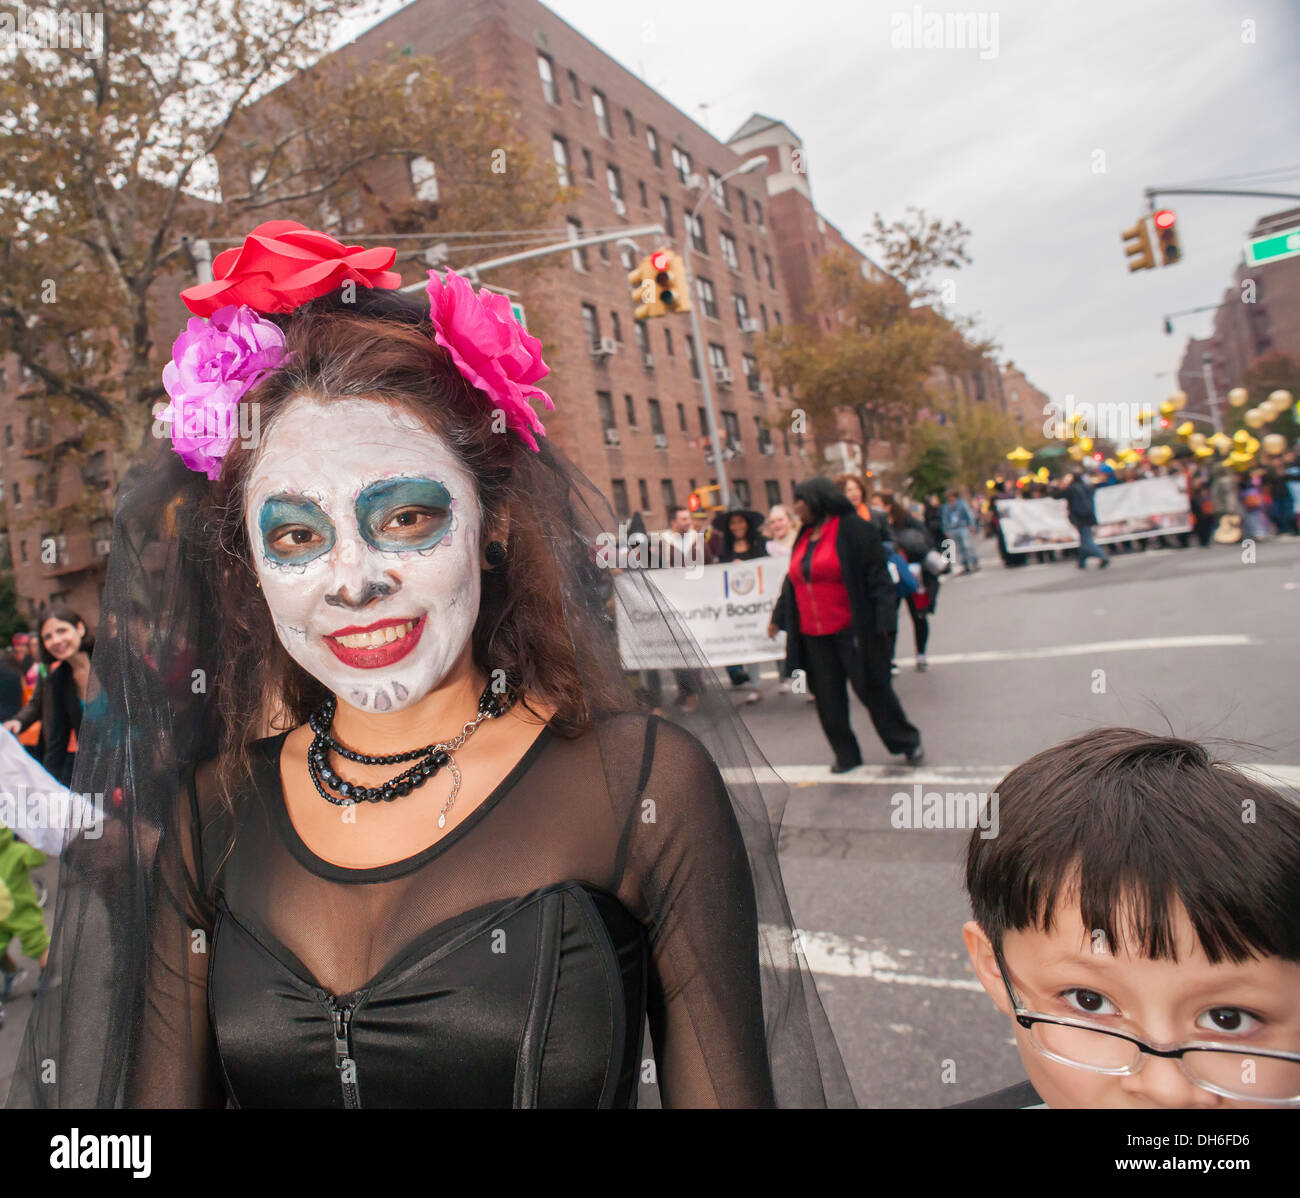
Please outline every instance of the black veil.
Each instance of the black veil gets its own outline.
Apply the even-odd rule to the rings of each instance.
[[[8,1099],[8,1107],[119,1108],[137,1104],[140,1060],[149,1054],[150,989],[161,975],[179,996],[167,1066],[172,1076],[161,1105],[197,1105],[198,1088],[183,1044],[203,1041],[206,1013],[193,955],[202,900],[184,837],[176,833],[177,798],[192,767],[216,755],[220,733],[213,690],[221,644],[213,568],[202,503],[208,479],[184,466],[166,439],[149,438],[119,489],[111,553],[72,790],[105,797],[103,835],[75,838],[61,858],[48,971],[25,1034]],[[699,671],[699,706],[663,723],[662,745],[703,746],[745,854],[734,876],[752,882],[755,934],[749,945],[707,943],[714,911],[670,909],[665,886],[649,904],[655,924],[685,927],[683,976],[702,975],[686,1004],[719,1105],[751,1105],[752,1090],[730,1089],[723,1078],[735,1063],[708,1058],[736,1015],[708,977],[711,959],[720,954],[758,955],[762,1046],[750,1042],[750,1052],[767,1051],[775,1103],[783,1107],[853,1106],[852,1090],[793,924],[774,847],[787,797],[696,646],[644,571],[626,570],[618,583],[598,557],[599,536],[617,529],[616,517],[598,491],[560,451],[543,439],[540,453],[520,452],[520,480],[542,513],[560,584],[567,627],[589,708],[606,792],[620,819],[635,820],[637,766],[620,713],[638,713],[638,698],[620,658],[619,625],[624,647],[649,646],[663,667]],[[666,800],[689,810],[696,796],[685,789]]]

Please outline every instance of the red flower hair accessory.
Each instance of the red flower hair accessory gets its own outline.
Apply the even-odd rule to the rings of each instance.
[[[227,306],[246,306],[261,314],[287,313],[317,297],[328,294],[349,279],[365,287],[395,289],[401,286],[401,274],[389,270],[396,258],[395,248],[346,246],[329,235],[286,219],[259,224],[246,238],[242,246],[224,251],[213,262],[214,280],[181,291],[181,298],[194,315],[206,317]]]

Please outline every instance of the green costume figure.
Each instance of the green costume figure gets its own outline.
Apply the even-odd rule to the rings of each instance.
[[[45,955],[50,943],[36,891],[29,878],[29,870],[46,863],[45,853],[17,839],[8,827],[0,826],[0,957],[4,956],[12,939],[18,938],[23,954],[38,961]]]

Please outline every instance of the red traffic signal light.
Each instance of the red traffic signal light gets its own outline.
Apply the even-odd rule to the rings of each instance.
[[[694,512],[699,511],[701,504],[701,500],[699,494],[695,492],[691,492],[687,498],[687,506],[689,511]]]
[[[1152,221],[1156,231],[1157,246],[1161,254],[1162,264],[1167,265],[1175,263],[1181,259],[1181,253],[1176,225],[1176,214],[1170,209],[1162,209],[1153,214]]]
[[[662,250],[654,253],[650,256],[650,262],[653,269],[657,272],[668,271],[671,258],[667,251]]]
[[[1162,417],[1159,423],[1162,429],[1170,427],[1170,420],[1166,417]]]

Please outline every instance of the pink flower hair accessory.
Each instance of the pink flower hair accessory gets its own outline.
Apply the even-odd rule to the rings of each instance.
[[[231,305],[217,310],[208,319],[192,318],[173,344],[173,359],[163,370],[163,384],[172,401],[158,418],[171,426],[172,447],[190,469],[204,472],[210,481],[218,478],[224,457],[235,440],[239,425],[239,403],[247,392],[286,360],[284,332],[248,307]]]
[[[537,397],[551,410],[556,406],[549,395],[534,384],[550,372],[543,359],[541,342],[522,328],[505,296],[485,291],[475,293],[469,282],[449,269],[440,278],[437,271],[429,271],[430,318],[434,326],[436,341],[449,351],[456,366],[469,383],[487,396],[493,407],[503,410],[508,425],[534,453],[540,450],[534,434],[545,436],[545,429],[529,401]]]

